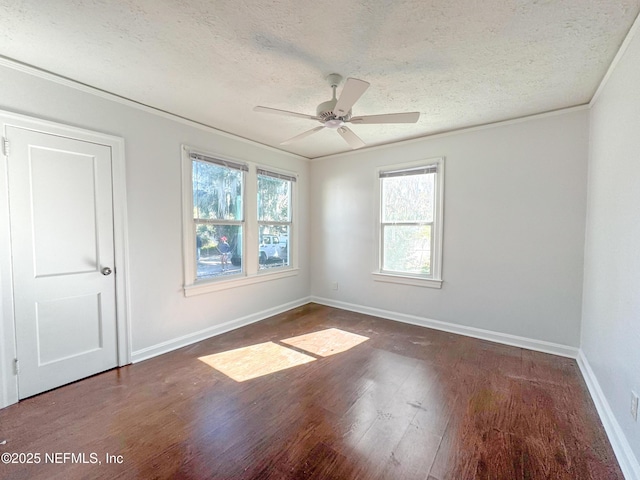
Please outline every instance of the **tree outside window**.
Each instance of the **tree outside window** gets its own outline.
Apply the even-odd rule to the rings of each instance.
[[[295,177],[280,174],[261,169],[257,170],[257,197],[259,241],[258,250],[260,270],[290,265],[290,247],[292,216],[291,208],[292,202],[292,184],[295,180]]]
[[[230,162],[219,162],[194,158],[192,164],[193,212],[196,248],[197,279],[242,273],[242,240],[244,223],[243,200],[244,166]]]
[[[381,208],[380,227],[380,272],[429,278],[434,278],[434,232],[437,227],[436,202],[438,198],[436,194],[438,169],[436,164],[403,169],[380,171]]]

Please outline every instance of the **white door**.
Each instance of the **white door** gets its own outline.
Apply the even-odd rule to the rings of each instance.
[[[6,136],[10,143],[8,170],[16,335],[19,397],[24,398],[117,366],[117,350],[111,161],[111,149],[107,146],[15,127],[7,127]]]

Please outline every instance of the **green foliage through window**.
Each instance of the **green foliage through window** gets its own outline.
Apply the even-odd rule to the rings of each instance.
[[[259,232],[259,244],[258,249],[260,269],[288,266],[290,262],[289,256],[290,252],[291,204],[292,177],[288,178],[261,170],[259,170],[257,177],[257,201]]]
[[[241,273],[243,218],[243,189],[244,171],[221,164],[193,159],[192,167],[193,215],[194,215],[197,271],[195,276],[199,279]]]
[[[436,172],[430,166],[402,171],[381,172],[381,271],[428,277],[432,275],[433,249],[433,241],[432,237],[434,217],[435,188]]]
[[[194,218],[199,219],[242,220],[243,215],[242,208],[242,184],[243,172],[235,169],[202,161],[193,161],[193,184]]]

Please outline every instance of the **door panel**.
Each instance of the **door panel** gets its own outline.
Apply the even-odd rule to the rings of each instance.
[[[11,144],[8,167],[15,302],[16,339],[20,370],[18,376],[19,397],[24,398],[117,366],[117,343],[115,299],[115,273],[103,276],[102,269],[107,267],[114,271],[113,220],[111,171],[111,149],[106,146],[9,126],[5,132]]]
[[[41,366],[95,351],[102,347],[101,330],[100,293],[74,297],[70,297],[36,303],[36,326],[38,334],[38,362]]]
[[[97,230],[96,211],[96,158],[75,152],[56,151],[32,145],[29,152],[31,191],[31,206],[33,214],[35,269],[36,276],[67,274],[95,271]]]

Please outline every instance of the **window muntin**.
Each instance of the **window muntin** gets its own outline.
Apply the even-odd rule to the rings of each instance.
[[[429,279],[439,279],[440,251],[439,232],[441,220],[441,193],[442,183],[439,178],[442,162],[432,164],[379,171],[380,192],[380,258],[379,269],[380,273]]]
[[[295,225],[297,221],[295,183],[298,177],[293,173],[279,172],[271,170],[263,171],[253,163],[205,153],[183,144],[182,149],[182,185],[184,294],[188,297],[297,275],[297,232]],[[284,194],[286,208],[268,207],[279,203],[259,202],[265,207],[260,214],[262,225],[258,221],[258,174],[288,182],[288,196]],[[281,249],[280,260],[271,260],[262,266],[259,259],[261,238],[269,242],[268,249],[277,246]],[[219,257],[227,247],[222,247],[222,237],[226,237],[230,249],[225,258]],[[213,179],[226,176],[225,182],[218,181],[218,189]],[[221,166],[224,175],[217,171]]]
[[[290,243],[292,223],[292,192],[294,177],[261,169],[257,169],[257,215],[259,236],[258,237],[258,252],[259,270],[290,266]]]
[[[196,272],[196,280],[243,273],[243,269],[241,261],[243,248],[244,213],[243,204],[245,173],[249,168],[245,165],[191,153],[192,177],[193,212]]]

